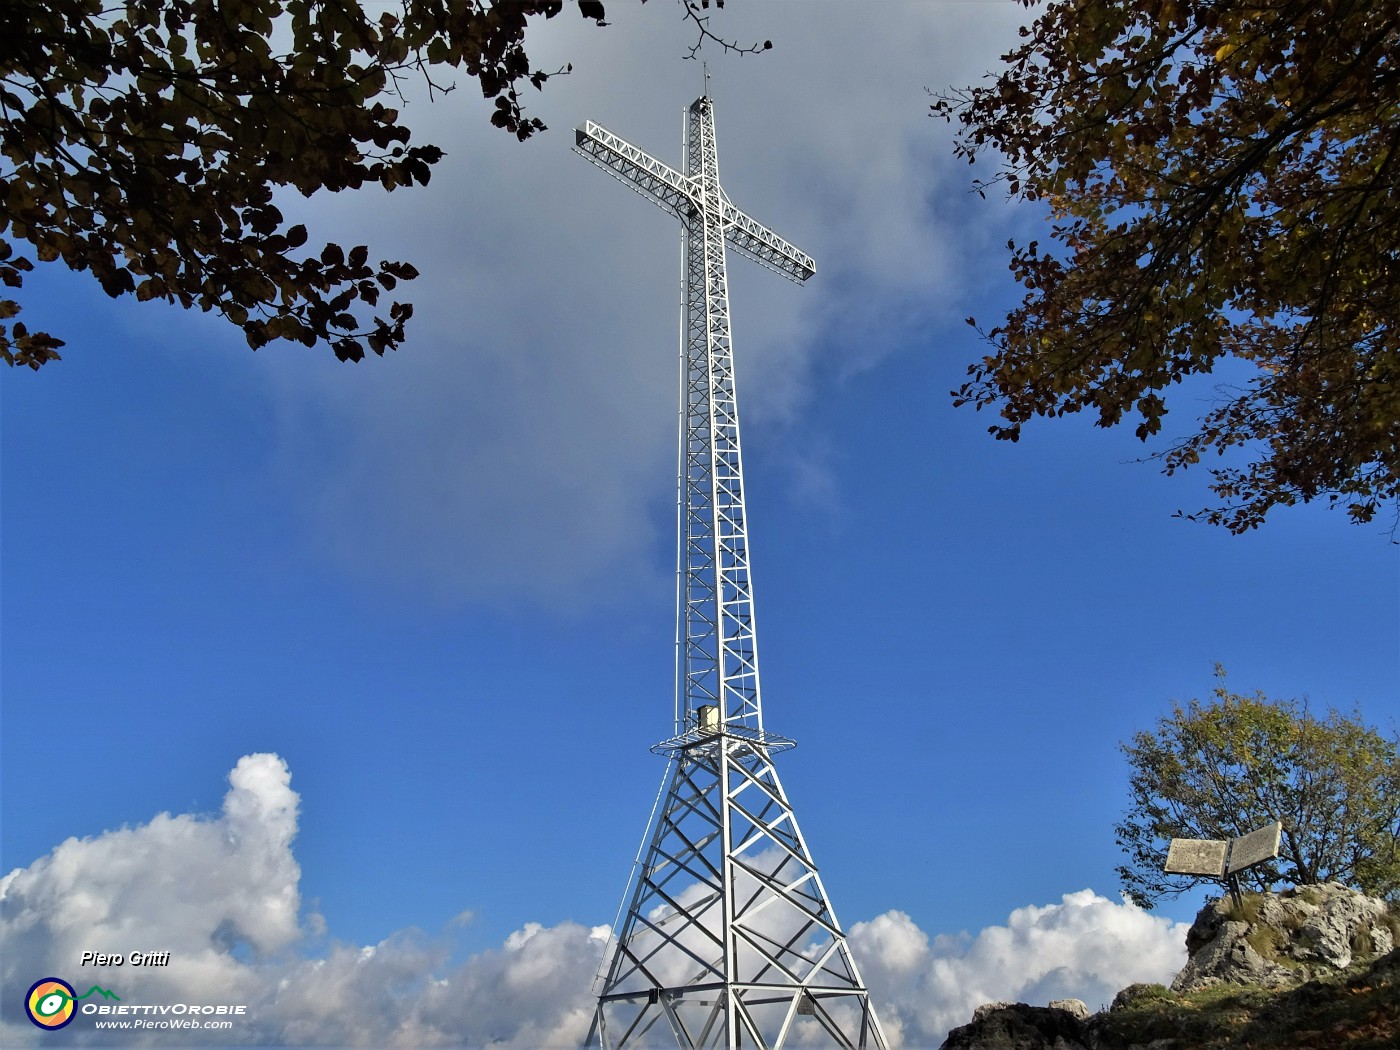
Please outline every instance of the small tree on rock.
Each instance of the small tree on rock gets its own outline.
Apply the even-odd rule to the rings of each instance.
[[[1358,713],[1347,716],[1329,708],[1325,717],[1317,718],[1303,699],[1269,700],[1261,692],[1247,697],[1228,691],[1223,670],[1218,667],[1214,702],[1179,704],[1150,731],[1138,732],[1122,749],[1130,765],[1130,807],[1114,832],[1129,861],[1117,869],[1127,894],[1144,908],[1189,889],[1198,879],[1163,874],[1162,867],[1170,838],[1228,839],[1277,820],[1284,824],[1280,858],[1242,874],[1242,880],[1264,890],[1277,880],[1300,885],[1337,881],[1390,900],[1400,899],[1400,743],[1363,724]]]

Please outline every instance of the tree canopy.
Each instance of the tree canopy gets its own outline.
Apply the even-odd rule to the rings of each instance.
[[[1224,840],[1279,820],[1283,825],[1280,859],[1243,872],[1240,879],[1265,889],[1280,879],[1299,885],[1338,881],[1391,900],[1400,897],[1400,761],[1396,739],[1383,737],[1354,714],[1348,716],[1331,709],[1319,719],[1301,699],[1271,700],[1260,693],[1245,697],[1228,691],[1220,668],[1212,703],[1174,704],[1171,714],[1121,747],[1130,767],[1130,807],[1114,832],[1129,861],[1117,869],[1126,892],[1143,907],[1195,885],[1196,878],[1165,875],[1162,868],[1170,838]]]
[[[495,104],[491,122],[523,139],[544,126],[523,113],[519,91],[525,82],[539,88],[551,74],[531,69],[523,42],[528,19],[558,14],[563,0],[406,0],[388,7],[346,0],[25,0],[0,6],[0,278],[15,290],[38,261],[91,272],[110,296],[127,294],[218,312],[242,330],[253,349],[275,339],[329,343],[338,358],[352,360],[398,347],[412,306],[393,301],[382,316],[365,317],[398,282],[417,276],[408,262],[371,263],[367,247],[309,249],[305,226],[288,224],[273,199],[275,188],[289,187],[305,195],[377,183],[386,189],[427,183],[443,151],[434,145],[412,145],[396,104],[406,75],[425,76],[430,91],[451,90],[447,77],[465,72]],[[36,368],[55,358],[63,340],[15,320],[20,304],[6,297],[0,309],[0,354],[8,363]],[[599,0],[578,0],[579,14],[604,25]]]
[[[18,290],[37,260],[93,273],[105,292],[215,311],[240,328],[254,350],[274,339],[328,344],[342,361],[399,347],[413,306],[393,301],[383,316],[366,317],[398,283],[418,276],[409,262],[370,262],[367,246],[308,248],[309,231],[286,221],[273,196],[284,186],[306,195],[378,184],[388,190],[428,182],[444,151],[433,145],[413,145],[399,112],[408,78],[425,81],[430,96],[453,90],[452,76],[464,72],[494,104],[490,122],[524,140],[545,126],[525,113],[519,92],[526,83],[540,89],[554,73],[531,69],[524,42],[528,21],[558,15],[564,0],[396,0],[366,6],[357,0],[74,0],[22,0],[0,6],[0,283]],[[0,360],[36,369],[56,358],[64,340],[18,321],[19,301],[0,297]],[[709,1],[679,3],[697,33],[690,57],[707,41],[736,54],[766,50],[771,42],[740,47],[710,29]],[[576,0],[579,16],[605,26],[602,0]]]
[[[1386,505],[1400,508],[1400,57],[1400,2],[1391,0],[1100,0],[1052,0],[989,81],[938,100],[933,111],[960,123],[957,152],[971,161],[992,152],[999,170],[979,185],[1003,184],[1012,197],[1048,204],[1053,220],[1043,242],[1011,243],[1010,269],[1026,295],[1004,321],[985,333],[993,348],[954,395],[957,403],[997,409],[1003,421],[989,428],[996,437],[1015,441],[1031,418],[1088,411],[1106,428],[1134,415],[1142,440],[1163,431],[1167,388],[1230,357],[1246,363],[1247,379],[1219,392],[1193,434],[1173,437],[1157,456],[1168,474],[1230,451],[1212,472],[1217,505],[1186,515],[1240,532],[1258,526],[1273,507],[1326,498],[1362,523]]]

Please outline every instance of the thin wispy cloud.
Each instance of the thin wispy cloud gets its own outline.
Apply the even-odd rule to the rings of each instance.
[[[550,130],[522,145],[491,127],[465,85],[443,103],[416,101],[405,109],[416,136],[448,150],[428,188],[286,201],[314,233],[370,246],[372,257],[411,259],[424,276],[399,290],[416,304],[411,343],[390,362],[372,360],[352,368],[290,352],[265,374],[276,412],[285,485],[317,557],[355,573],[454,603],[596,607],[638,588],[664,590],[673,526],[679,224],[572,154],[572,127],[589,117],[672,164],[681,164],[681,110],[702,90],[699,63],[684,61],[692,30],[663,5],[617,5],[603,31],[566,13],[531,30],[532,60],[541,68],[575,67],[526,100]],[[883,5],[878,19],[847,5],[751,4],[726,10],[716,28],[737,40],[772,38],[776,47],[760,56],[709,55],[723,180],[735,202],[816,257],[819,276],[800,289],[740,259],[730,269],[742,417],[765,430],[764,451],[792,477],[789,488],[827,505],[838,504],[819,443],[801,431],[816,368],[856,373],[887,357],[936,318],[956,317],[979,272],[1001,267],[986,257],[962,258],[969,204],[966,170],[950,156],[947,129],[929,118],[925,89],[975,79],[1014,36],[1016,5]],[[992,203],[978,217],[991,236],[1013,210]],[[844,19],[839,50],[830,46],[833,18]]]

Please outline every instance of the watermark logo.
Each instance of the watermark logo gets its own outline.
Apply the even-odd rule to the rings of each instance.
[[[95,985],[82,995],[77,995],[72,985],[60,978],[48,977],[35,982],[28,991],[25,1000],[26,1015],[37,1026],[46,1030],[56,1030],[64,1027],[72,1021],[76,1013],[76,1002],[96,993],[104,999],[120,1000],[114,993]]]

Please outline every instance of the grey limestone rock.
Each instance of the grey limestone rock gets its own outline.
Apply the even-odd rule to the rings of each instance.
[[[973,1022],[980,1022],[988,1016],[1003,1010],[1013,1008],[1020,1005],[1009,1001],[997,1001],[982,1004],[974,1009]]]
[[[1346,968],[1353,960],[1355,944],[1367,944],[1371,954],[1385,954],[1393,945],[1392,933],[1383,920],[1387,910],[1385,902],[1362,895],[1337,884],[1330,883],[1311,888],[1314,898],[1293,938],[1290,955],[1304,961],[1318,961],[1336,968]]]
[[[1223,983],[1282,987],[1301,982],[1318,973],[1348,967],[1361,947],[1366,957],[1383,954],[1395,946],[1385,903],[1333,882],[1247,898],[1245,910],[1238,914],[1227,899],[1212,902],[1202,909],[1187,935],[1188,963],[1172,983],[1172,991],[1187,992]]]
[[[1174,980],[1170,988],[1176,992],[1192,991],[1222,983],[1248,984],[1282,988],[1294,980],[1294,975],[1285,965],[1265,959],[1249,942],[1250,924],[1238,921],[1212,923],[1213,935],[1191,954],[1187,964]]]
[[[1049,1001],[1048,1008],[1062,1010],[1070,1013],[1082,1021],[1086,1020],[1092,1015],[1086,1003],[1079,999],[1069,998]]]

